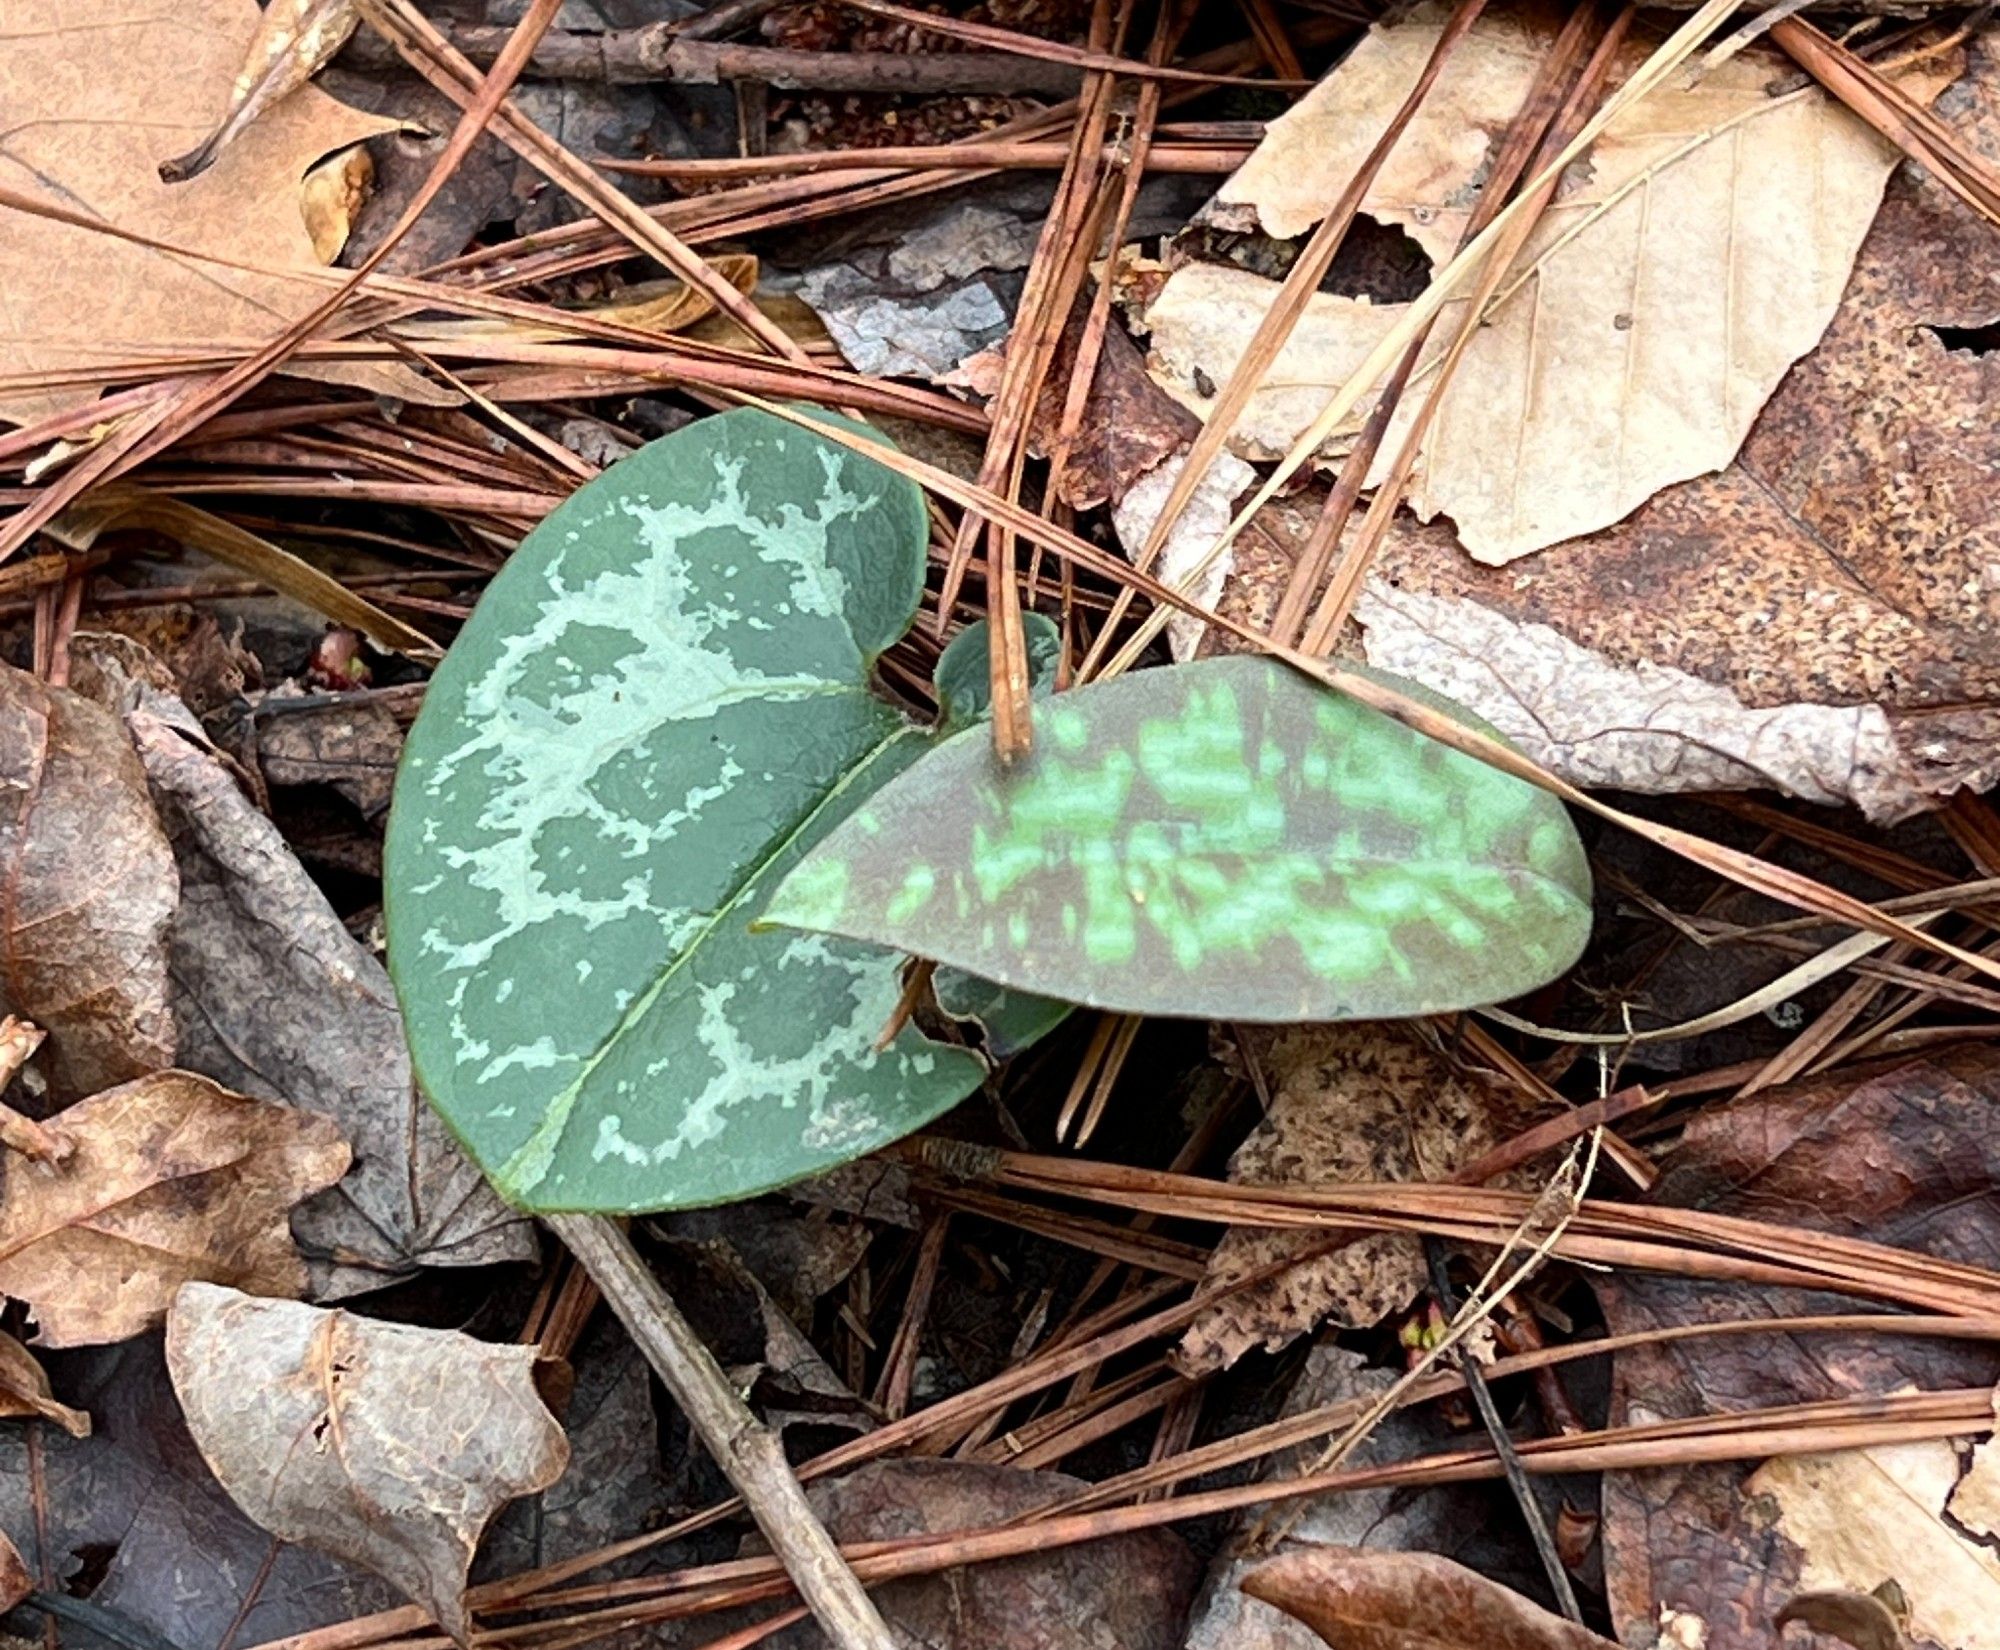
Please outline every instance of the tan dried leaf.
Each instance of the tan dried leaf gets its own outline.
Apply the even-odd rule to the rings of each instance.
[[[1770,1496],[1778,1529],[1801,1551],[1801,1588],[1811,1592],[1840,1591],[1867,1593],[1893,1580],[1909,1606],[1908,1637],[1963,1650],[1993,1650],[2000,1645],[2000,1558],[1987,1542],[1970,1538],[1957,1527],[1957,1490],[1964,1470],[1954,1441],[1935,1440],[1816,1456],[1784,1456],[1768,1461],[1744,1486],[1745,1497]]]
[[[161,163],[160,174],[164,181],[179,183],[210,167],[219,153],[268,108],[305,83],[338,52],[357,27],[359,15],[353,0],[270,0],[255,33],[245,50],[241,66],[230,85],[228,106],[217,128],[190,152]]]
[[[375,176],[374,160],[365,146],[356,145],[327,157],[308,171],[301,184],[301,211],[317,260],[331,264],[346,244],[354,223],[372,190]]]
[[[0,373],[21,374],[263,345],[325,296],[321,283],[281,273],[317,263],[300,207],[300,180],[320,157],[395,126],[304,86],[272,105],[197,179],[176,185],[162,182],[158,169],[215,128],[229,101],[232,82],[263,17],[253,0],[191,0],[165,7],[148,0],[12,0],[0,44],[0,106],[7,109],[7,186],[70,212],[82,210],[122,229],[274,273],[256,273],[154,251],[125,240],[22,213],[11,213],[0,241],[0,284],[16,322],[0,338]],[[426,401],[438,398],[422,379],[402,367],[344,364],[310,368],[310,374]],[[0,419],[26,423],[94,400],[94,385],[0,395]]]
[[[88,1437],[92,1430],[89,1414],[55,1400],[46,1372],[28,1349],[12,1336],[0,1334],[0,1417],[31,1417],[51,1421],[76,1438]]]
[[[468,1569],[485,1525],[508,1501],[554,1485],[568,1462],[568,1442],[534,1388],[534,1347],[485,1344],[460,1333],[388,1323],[204,1284],[189,1284],[175,1297],[165,1338],[170,1373],[196,1443],[221,1484],[250,1518],[282,1539],[311,1545],[374,1570],[403,1589],[463,1644],[470,1634],[464,1594]]]
[[[0,888],[0,1006],[37,1024],[49,1034],[42,1061],[56,1099],[73,1099],[173,1063],[175,1041],[168,1003],[166,934],[180,892],[171,852],[155,817],[142,770],[118,723],[103,710],[65,689],[51,688],[25,673],[0,665]]]
[[[1287,1554],[1255,1570],[1242,1581],[1243,1591],[1304,1621],[1329,1645],[1345,1650],[1434,1650],[1437,1646],[1484,1650],[1612,1650],[1612,1642],[1570,1622],[1472,1570],[1431,1553],[1371,1551],[1337,1547]]]
[[[1393,1025],[1309,1025],[1243,1028],[1244,1055],[1260,1064],[1272,1096],[1271,1111],[1232,1156],[1227,1177],[1244,1184],[1273,1184],[1440,1180],[1496,1143],[1496,1096]],[[1234,1293],[1197,1316],[1180,1345],[1176,1361],[1191,1374],[1227,1367],[1255,1346],[1275,1350],[1328,1319],[1345,1327],[1369,1327],[1413,1301],[1427,1282],[1420,1241],[1406,1234],[1373,1234],[1268,1283]],[[1239,1227],[1223,1235],[1210,1261],[1205,1286],[1244,1275],[1315,1244],[1316,1233]]]
[[[122,1340],[160,1322],[176,1289],[191,1280],[228,1282],[268,1294],[296,1294],[306,1286],[306,1269],[293,1244],[287,1218],[292,1204],[337,1182],[348,1166],[350,1151],[331,1122],[314,1114],[240,1096],[192,1073],[165,1070],[71,1106],[52,1120],[74,1142],[74,1153],[60,1166],[36,1164],[10,1153],[0,1155],[0,1293],[27,1302],[39,1321],[39,1344],[58,1347]]]
[[[1899,152],[1816,89],[1769,95],[1789,63],[1752,47],[1690,84],[1670,82],[1623,114],[1567,176],[1460,365],[1427,440],[1411,498],[1420,516],[1449,515],[1470,554],[1493,565],[1618,521],[1661,487],[1726,465],[1783,374],[1824,332]],[[1458,245],[1491,150],[1527,96],[1554,26],[1536,13],[1488,11],[1456,50],[1360,210],[1406,229],[1438,264]],[[1269,128],[1265,141],[1217,196],[1224,210],[1252,211],[1267,233],[1294,236],[1322,216],[1416,79],[1443,26],[1443,7],[1374,28],[1337,70]],[[1286,405],[1319,408],[1402,308],[1321,295],[1304,324],[1312,349],[1277,365]],[[1928,102],[1956,70],[1934,59],[1904,78],[1905,90]],[[1619,72],[1633,69],[1654,44],[1642,39],[1625,48]],[[1199,362],[1209,380],[1226,380],[1234,354]],[[1160,304],[1184,309],[1174,285],[1195,278],[1183,270],[1170,281]],[[1434,345],[1441,348],[1460,311],[1447,308]],[[1401,417],[1422,400],[1422,369]],[[1252,323],[1278,289],[1265,281]]]

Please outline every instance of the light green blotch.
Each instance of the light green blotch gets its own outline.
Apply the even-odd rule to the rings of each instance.
[[[887,914],[890,920],[899,922],[906,921],[918,914],[930,900],[936,885],[935,869],[926,863],[915,863],[906,869],[901,887],[888,903]]]
[[[846,862],[830,858],[809,858],[798,866],[784,885],[785,921],[805,927],[831,926],[838,923],[845,907],[850,881],[850,871]]]

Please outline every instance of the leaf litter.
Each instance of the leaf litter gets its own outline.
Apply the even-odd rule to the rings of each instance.
[[[808,85],[722,92],[604,76],[667,38],[646,7],[455,10],[433,42],[387,0],[372,6],[419,68],[466,98],[520,16],[552,25],[515,96],[554,151],[496,119],[556,187],[483,152],[380,274],[272,381],[1,568],[6,677],[5,1006],[37,1024],[0,1129],[0,1524],[23,1558],[0,1569],[7,1632],[111,1642],[372,1650],[438,1623],[498,1646],[781,1634],[781,1576],[723,1522],[724,1480],[585,1279],[494,1196],[417,1093],[379,953],[387,782],[435,661],[505,557],[596,468],[743,395],[866,409],[919,458],[883,457],[994,531],[960,581],[935,518],[904,634],[864,663],[889,727],[972,704],[1054,749],[1061,701],[1125,640],[1105,615],[1157,576],[1266,631],[1327,499],[1317,480],[1274,500],[1215,558],[1241,500],[1455,248],[1503,147],[1565,138],[1604,85],[1537,137],[1594,36],[1519,6],[1481,16],[1359,197],[1364,219],[1253,400],[1243,451],[1213,463],[1149,568],[1142,558],[1209,407],[1303,235],[1330,210],[1447,26],[1442,11],[1350,20],[1282,3],[1228,15],[1245,39],[1186,62],[1295,82],[1236,103],[1129,67],[1179,50],[1144,14],[1015,7],[976,43],[1125,62],[1070,105],[856,97],[830,140],[810,77],[854,68],[846,25],[788,10],[768,26]],[[1513,1022],[1609,1036],[1744,999],[1727,1035],[1591,1051],[1465,1020],[1208,1026],[1012,1009],[990,982],[882,957],[864,1031],[949,1051],[977,1092],[917,1138],[808,1187],[640,1232],[646,1256],[762,1419],[905,1638],[986,1647],[1391,1644],[1774,1646],[1804,1626],[1864,1645],[1987,1643],[1992,1394],[1988,998],[1904,940],[1781,1002],[1767,984],[1842,935],[1611,847],[1593,824],[1596,934],[1586,964],[1516,1004]],[[1760,887],[1941,899],[1932,932],[1982,947],[2000,826],[1970,792],[1993,778],[1980,659],[1990,189],[1990,39],[1944,20],[1847,37],[1858,72],[1790,23],[1770,35],[1841,94],[1829,99],[1762,43],[1649,94],[1572,170],[1456,373],[1399,514],[1354,579],[1352,648],[1488,718],[1534,759],[1585,785],[1665,792],[1773,788],[1899,826],[1733,799],[1660,817],[1784,866]],[[368,29],[334,75],[351,108],[299,85],[347,25],[343,6],[285,3],[239,6],[174,19],[80,92],[51,78],[74,33],[0,40],[9,105],[107,116],[101,144],[10,138],[110,221],[222,259],[156,253],[2,204],[37,262],[10,291],[86,290],[20,339],[0,400],[31,427],[0,441],[10,510],[104,461],[189,356],[238,361],[330,289],[307,265],[376,245],[445,141],[398,134]],[[1597,1184],[1572,1236],[1472,1337],[1496,1411],[1469,1401],[1451,1364],[1411,1375],[1492,1243],[1561,1236],[1559,1152],[1603,1122],[1636,1188]],[[781,369],[650,264],[681,236],[800,353]],[[622,211],[589,164],[661,137],[732,165]],[[741,180],[765,151],[851,142],[858,122],[892,143],[937,128],[985,145]],[[1259,1513],[1366,1404],[1416,1383],[1295,1516]],[[349,627],[317,647],[297,616],[230,641],[208,616],[269,583]],[[1965,1317],[1890,1334],[1818,1282]],[[1007,1156],[1048,1146],[1087,1093],[1092,1161]],[[1369,470],[1380,484],[1434,373],[1422,362]],[[1057,185],[978,178],[1005,164],[1070,162]],[[929,36],[903,16],[864,38],[915,58]],[[1663,32],[1642,18],[1608,80],[1634,72]],[[214,165],[176,185],[157,174],[196,145]],[[1143,360],[1101,279],[1152,333]],[[502,1027],[517,1044],[558,1024],[522,1011]],[[976,661],[940,645],[982,615]],[[1189,657],[1204,620],[1181,613],[1168,640]],[[479,1303],[538,1290],[526,1318]],[[1338,466],[1369,399],[1322,456]],[[1543,1611],[1575,1585],[1582,1622]]]

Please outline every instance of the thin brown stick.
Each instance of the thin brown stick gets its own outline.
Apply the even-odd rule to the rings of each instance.
[[[897,1641],[814,1513],[773,1432],[758,1421],[617,1224],[603,1216],[553,1215],[546,1221],[587,1271],[739,1494],[807,1607],[839,1650],[896,1650]]]

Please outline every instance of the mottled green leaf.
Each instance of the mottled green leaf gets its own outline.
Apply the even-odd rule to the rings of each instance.
[[[940,726],[947,731],[962,729],[991,714],[989,621],[981,620],[963,629],[943,651],[933,674],[938,701]],[[1058,626],[1041,614],[1025,613],[1022,617],[1029,659],[1031,690],[1038,696],[1053,690],[1062,647]]]
[[[949,738],[833,830],[782,883],[761,921],[906,948],[1005,985],[1115,1011],[1274,1021],[1402,1017],[1499,1001],[1543,983],[1573,963],[1589,934],[1590,880],[1583,849],[1561,805],[1543,793],[1261,658],[1242,656],[1144,672],[1074,691],[1038,706],[1034,753],[1010,772],[998,767],[983,729]]]
[[[871,1046],[899,999],[900,957],[867,945],[748,927],[777,882],[855,805],[932,741],[868,687],[873,660],[911,624],[923,583],[927,524],[919,490],[887,469],[759,411],[712,416],[622,461],[550,515],[500,572],[433,680],[407,746],[389,826],[385,883],[390,960],[422,1087],[502,1193],[527,1208],[638,1210],[722,1201],[793,1180],[877,1147],[939,1114],[979,1083],[981,1061],[908,1028],[880,1055]]]

